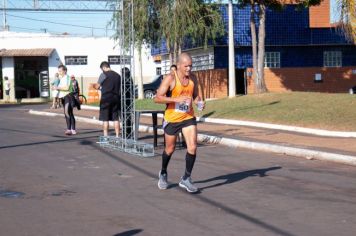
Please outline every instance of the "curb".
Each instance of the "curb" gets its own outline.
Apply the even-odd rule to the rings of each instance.
[[[197,117],[197,121],[218,124],[224,124],[240,126],[255,127],[261,128],[281,130],[286,131],[302,133],[320,136],[331,137],[355,138],[356,138],[356,132],[352,132],[334,131],[318,129],[310,128],[306,128],[294,126],[282,125],[266,123],[259,122],[245,121],[239,120],[223,119],[213,118]],[[85,105],[81,108],[91,110],[99,110],[99,107]],[[162,114],[158,114],[158,117],[162,118],[163,116]],[[144,116],[149,116],[149,114],[141,114]]]
[[[208,135],[204,134],[198,134],[198,141],[204,143],[220,144],[226,146],[236,148],[244,148],[256,150],[265,152],[269,152],[305,158],[309,160],[317,160],[328,161],[350,165],[356,166],[356,156],[347,155],[317,151],[308,149],[289,147],[279,145],[269,144],[258,142],[245,141],[234,139],[215,136]],[[54,117],[57,116],[64,117],[64,115],[62,114],[46,112],[31,110],[29,110],[29,113],[35,115],[42,115]],[[103,123],[99,120],[76,116],[76,120],[79,121],[100,125]],[[149,126],[143,125],[139,125],[139,132],[153,133],[153,128]],[[163,129],[158,129],[158,134],[163,134]]]
[[[289,147],[279,145],[269,144],[259,142],[255,142],[245,141],[235,139],[213,136],[202,134],[198,134],[198,140],[201,142],[220,144],[223,145],[236,148],[244,148],[273,153],[282,154],[299,157],[305,158],[309,160],[315,160],[330,161],[345,164],[356,166],[356,156],[347,155],[317,151],[308,149]]]

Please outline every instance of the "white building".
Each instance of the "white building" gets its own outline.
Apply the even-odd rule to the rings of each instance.
[[[57,70],[58,65],[63,64],[67,66],[69,75],[75,75],[79,83],[83,94],[87,95],[90,84],[96,82],[101,72],[99,66],[102,61],[108,61],[111,65],[112,69],[119,73],[126,64],[130,58],[120,55],[120,50],[114,40],[107,37],[82,37],[67,35],[54,35],[42,33],[18,33],[5,31],[0,33],[0,62],[1,88],[0,100],[3,99],[3,80],[6,75],[11,83],[10,98],[11,101],[19,100],[23,102],[40,98],[41,97],[47,99],[46,86],[47,76],[51,82]],[[150,49],[143,49],[142,56],[142,73],[144,82],[150,82],[156,75],[156,66],[150,54]],[[131,69],[134,70],[135,82],[140,74],[139,58],[135,50],[134,60],[136,62],[131,64]]]

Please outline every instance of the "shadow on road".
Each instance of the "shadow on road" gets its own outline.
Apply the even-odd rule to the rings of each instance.
[[[142,232],[144,230],[140,229],[132,229],[134,230],[129,230],[124,232],[113,235],[114,236],[132,236]]]
[[[295,235],[276,226],[270,224],[259,219],[244,213],[238,210],[225,205],[222,203],[214,200],[207,197],[202,194],[188,194],[180,189],[179,190],[180,193],[189,198],[198,199],[208,205],[214,206],[218,209],[223,211],[226,213],[245,220],[257,226],[265,229],[276,234],[284,236],[295,236]],[[98,146],[93,143],[88,143],[88,144],[107,156],[145,175],[150,178],[154,179],[158,178],[157,177],[156,173],[152,173],[146,169],[140,166],[138,166],[124,159],[127,158],[117,156],[113,153]],[[248,171],[231,174],[213,178],[211,179],[222,179],[229,180],[225,182],[231,183],[235,182],[247,177],[254,176],[258,176],[262,177],[267,176],[266,172],[273,170],[279,169],[282,167],[271,167],[269,168],[252,170]],[[208,182],[211,180],[209,179],[200,182]],[[178,185],[175,185],[170,187],[173,188]],[[156,187],[156,184],[153,185]]]
[[[200,190],[202,190],[210,188],[217,187],[228,184],[231,184],[246,178],[256,176],[263,177],[268,176],[266,172],[275,170],[280,169],[282,168],[280,167],[269,167],[271,168],[257,169],[240,172],[232,173],[215,177],[208,179],[204,180],[196,181],[196,183],[207,183],[215,181],[223,180],[223,182],[218,183],[208,186],[204,187],[200,187]]]

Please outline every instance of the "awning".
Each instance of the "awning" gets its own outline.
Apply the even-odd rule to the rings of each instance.
[[[0,49],[0,57],[33,57],[40,56],[49,57],[55,49],[53,48],[38,48],[34,49]]]

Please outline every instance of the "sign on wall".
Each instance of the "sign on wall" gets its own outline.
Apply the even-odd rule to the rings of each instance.
[[[43,97],[49,97],[49,88],[50,88],[49,84],[49,80],[48,71],[41,71],[39,75],[39,84],[40,96]]]

